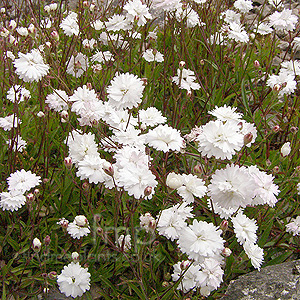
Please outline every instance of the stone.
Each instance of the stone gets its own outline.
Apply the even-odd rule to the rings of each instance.
[[[238,279],[231,281],[224,296],[220,300],[266,300],[270,299],[275,300],[293,300],[300,299],[300,260],[296,260],[283,263],[278,265],[264,267],[259,271],[255,271],[238,277]]]

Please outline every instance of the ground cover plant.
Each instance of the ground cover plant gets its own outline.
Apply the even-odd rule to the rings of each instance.
[[[100,299],[217,299],[224,295],[228,282],[238,275],[298,257],[300,225],[299,214],[299,89],[300,62],[294,57],[300,46],[298,17],[290,8],[277,1],[266,1],[260,4],[247,0],[227,1],[131,0],[118,2],[99,2],[81,1],[71,7],[67,1],[10,3],[1,6],[1,65],[0,162],[1,166],[0,221],[0,287],[2,298],[31,299],[44,297],[54,287],[67,296],[92,299],[91,289],[95,286]],[[280,38],[289,44],[284,52],[280,50]],[[268,4],[272,9],[266,14],[264,9]]]

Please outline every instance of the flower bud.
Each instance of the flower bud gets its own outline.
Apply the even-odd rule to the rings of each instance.
[[[32,245],[32,247],[35,252],[39,252],[41,248],[42,245],[39,239],[38,238],[34,238]]]
[[[182,186],[182,180],[181,175],[177,174],[173,172],[172,172],[168,174],[166,181],[166,185],[172,189],[176,189]]]
[[[39,196],[40,192],[39,189],[35,188],[37,189],[34,189],[34,194],[35,196]],[[46,177],[45,179],[47,179]]]
[[[143,80],[143,85],[146,86],[148,82],[147,78],[141,78],[142,82]]]
[[[180,61],[179,64],[179,68],[183,68],[184,67],[186,63],[184,61]]]
[[[1,13],[4,14],[6,13],[6,10],[3,6],[0,10]]]
[[[9,38],[9,43],[11,44],[15,44],[15,42],[17,42],[14,36],[10,35]]]
[[[194,166],[193,170],[195,174],[199,175],[203,174],[203,172],[202,168],[200,164],[198,164]]]
[[[82,187],[83,190],[87,191],[89,189],[90,185],[88,181],[84,181],[86,182],[83,182]]]
[[[61,227],[66,229],[68,227],[69,223],[69,221],[64,218],[63,218],[59,220],[60,221],[56,223],[59,224]]]
[[[5,37],[7,37],[9,35],[9,31],[5,28],[3,28],[5,27],[1,28],[0,32],[0,36]]]
[[[62,118],[66,120],[68,120],[69,116],[68,112],[64,110],[60,113],[61,118]]]
[[[50,6],[49,5],[45,5],[44,8],[44,9],[48,14],[50,11]]]
[[[84,227],[87,225],[88,225],[88,221],[86,217],[83,215],[79,215],[75,217],[74,221],[77,226]]]
[[[28,28],[28,31],[30,34],[34,34],[36,31],[36,29],[34,25],[32,24],[30,24]]]
[[[232,252],[229,248],[225,247],[222,251],[221,253],[223,255],[221,256],[228,257],[230,256]]]
[[[58,6],[57,3],[53,3],[49,5],[51,11],[55,11],[56,10]]]
[[[247,133],[244,137],[244,145],[245,145],[249,144],[252,140],[253,138],[253,134],[251,132]]]
[[[180,265],[181,270],[184,270],[188,268],[190,264],[190,261],[182,261]]]
[[[56,279],[57,275],[57,272],[53,271],[49,272],[48,275],[49,279]]]
[[[104,162],[102,167],[104,171],[107,175],[112,176],[114,175],[114,169],[112,165],[112,164],[107,161]]]
[[[9,22],[8,29],[12,31],[13,30],[17,27],[17,23],[13,20],[12,20]]]
[[[224,232],[226,232],[228,228],[228,221],[226,220],[222,220],[221,224],[220,225],[220,229]]]
[[[79,261],[79,253],[77,252],[72,252],[71,256],[73,261],[76,261],[74,262]]]
[[[286,142],[286,144],[285,142],[281,148],[281,155],[284,157],[289,155],[291,151],[290,142]]]
[[[298,127],[292,126],[290,129],[292,133],[294,133],[298,132]]]
[[[49,235],[46,235],[45,239],[44,237],[44,243],[47,247],[50,243],[51,241],[51,239]]]
[[[96,5],[92,3],[89,8],[91,12],[94,11],[94,10],[96,6]]]
[[[26,194],[28,195],[26,196],[28,200],[29,201],[33,201],[35,197],[33,193],[28,193],[30,194]]]
[[[279,170],[279,166],[274,166],[273,171],[274,173],[278,173],[280,169]]]
[[[255,60],[254,63],[255,68],[259,68],[260,66],[260,64],[258,60]]]
[[[52,38],[56,41],[59,41],[59,35],[57,31],[55,30],[51,32],[51,34]]]
[[[89,81],[87,84],[86,82],[86,87],[90,90],[92,90],[92,85]]]
[[[272,131],[276,133],[279,132],[281,128],[280,127],[279,125],[275,125],[272,130],[274,130]]]
[[[88,1],[83,1],[83,6],[85,7],[89,7],[89,5]]]
[[[152,191],[152,187],[151,186],[147,186],[144,190],[144,194],[146,198],[148,196],[151,195]]]
[[[281,85],[277,84],[276,83],[273,87],[273,90],[276,92],[280,91],[281,87]]]
[[[51,48],[52,45],[51,44],[48,40],[45,44],[48,48]]]
[[[37,117],[41,118],[45,116],[44,112],[40,111],[37,113]]]

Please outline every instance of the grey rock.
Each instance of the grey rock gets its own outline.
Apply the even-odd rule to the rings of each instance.
[[[266,300],[270,299],[275,300],[295,300],[300,299],[300,260],[288,262],[273,266],[268,266],[260,270],[262,271],[255,271],[245,275],[238,277],[238,279],[231,281],[225,294],[220,300]]]

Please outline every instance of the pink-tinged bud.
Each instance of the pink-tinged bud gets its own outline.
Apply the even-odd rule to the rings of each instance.
[[[268,159],[266,161],[266,165],[269,166],[273,163]]]
[[[244,137],[244,145],[245,145],[249,144],[252,140],[253,139],[253,135],[250,131],[250,133],[247,133]]]
[[[49,48],[51,48],[52,45],[49,41],[44,44]]]
[[[273,90],[276,92],[280,91],[281,87],[281,85],[277,84],[276,83],[273,87]]]
[[[274,166],[273,171],[274,173],[278,173],[280,169],[279,170],[279,166]]]
[[[44,178],[43,181],[44,185],[45,184],[49,182],[49,179],[48,178]]]
[[[223,255],[221,256],[228,257],[230,256],[232,252],[229,248],[225,247],[222,251],[221,253]]]
[[[32,247],[35,252],[39,252],[41,248],[42,245],[39,239],[38,238],[34,238],[32,245]]]
[[[52,38],[56,41],[59,41],[59,35],[57,31],[55,30],[51,32],[51,34]]]
[[[157,247],[160,243],[160,242],[156,240],[156,241],[153,242],[153,247]]]
[[[17,23],[13,20],[12,20],[9,22],[8,29],[12,31],[13,30],[17,27]]]
[[[72,167],[72,163],[73,165],[72,160],[72,158],[70,157],[65,157],[64,160],[64,164],[67,169],[71,169]]]
[[[101,227],[97,227],[97,230],[96,231],[99,236],[102,236],[104,232],[102,228]]]
[[[144,194],[146,198],[148,196],[151,195],[152,191],[152,187],[151,186],[147,186],[144,190]]]
[[[163,287],[168,287],[169,285],[170,284],[166,281],[165,280],[162,284]]]
[[[143,80],[143,85],[146,86],[148,82],[147,79],[148,78],[141,78],[142,82]]]
[[[68,227],[69,223],[69,221],[63,218],[64,219],[60,219],[60,221],[58,222],[59,226],[60,224],[62,228],[66,229]]]
[[[188,268],[190,264],[190,261],[182,261],[180,265],[181,270],[184,270]]]
[[[28,31],[30,34],[34,34],[36,31],[36,29],[34,25],[32,24],[30,24],[28,28]]]
[[[41,274],[42,278],[47,278],[48,276],[48,274],[47,273],[43,273]]]
[[[34,194],[35,196],[39,196],[40,192],[39,189],[35,188],[37,189],[34,189]]]
[[[49,279],[56,279],[57,275],[57,272],[53,271],[49,272],[48,275]]]
[[[182,68],[184,67],[186,63],[184,61],[180,61],[179,63],[179,67]]]
[[[274,130],[272,131],[276,133],[279,132],[281,129],[279,125],[275,125],[272,130]]]
[[[84,227],[87,225],[88,225],[88,221],[86,217],[83,215],[79,215],[74,218],[74,222],[77,226]]]
[[[89,189],[90,185],[86,180],[82,185],[83,190],[87,191]]]
[[[99,214],[95,214],[97,215],[94,215],[94,220],[95,222],[99,222],[101,220],[101,216]]]
[[[203,172],[202,168],[200,164],[196,164],[198,165],[195,165],[193,169],[194,173],[198,175],[202,175],[203,173]]]
[[[97,127],[99,123],[98,122],[98,121],[94,119],[95,120],[92,120],[91,124],[93,127]]]
[[[83,1],[83,6],[85,7],[89,7],[89,5],[88,1]]]
[[[6,13],[6,10],[3,6],[0,10],[1,13],[4,14]]]
[[[60,113],[61,118],[62,118],[66,120],[68,120],[69,116],[68,112],[64,110]]]
[[[76,261],[74,262],[79,261],[79,253],[77,252],[72,252],[71,256],[73,261]]]
[[[96,6],[96,5],[92,3],[89,8],[91,10],[89,11],[94,11],[94,10]]]
[[[191,97],[192,95],[192,94],[191,90],[188,90],[187,93],[187,97]]]
[[[112,165],[112,164],[107,161],[104,162],[102,167],[104,171],[107,175],[112,176],[114,175],[114,169]]]
[[[220,225],[220,229],[224,232],[226,232],[228,229],[228,221],[226,220],[222,220],[221,224]]]
[[[90,90],[92,90],[92,85],[89,81],[87,84],[86,82],[86,87]]]
[[[48,234],[44,239],[44,244],[47,246],[50,244],[51,240],[50,236]]]
[[[258,60],[255,60],[254,63],[255,68],[259,68],[260,66],[260,64]]]
[[[292,126],[290,130],[291,130],[292,133],[294,133],[298,132],[298,127]]]
[[[35,197],[33,193],[28,193],[30,194],[26,194],[28,195],[26,196],[28,200],[29,201],[33,201]]]

